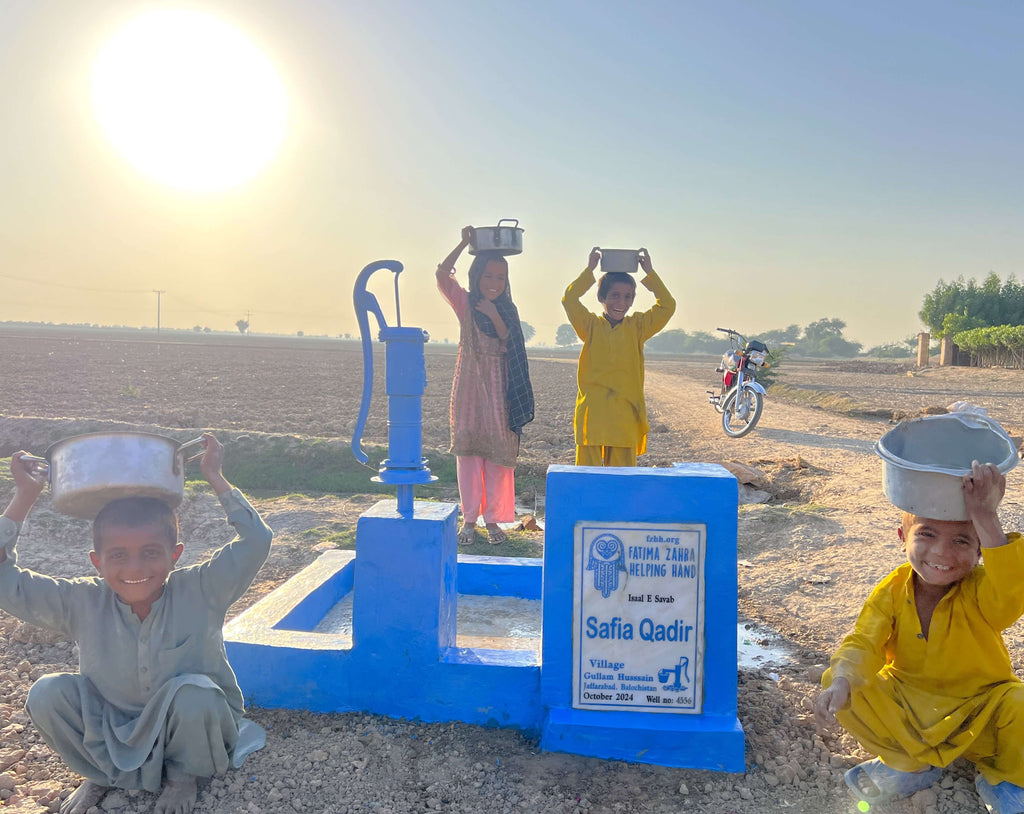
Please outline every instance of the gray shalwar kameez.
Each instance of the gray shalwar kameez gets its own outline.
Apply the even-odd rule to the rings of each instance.
[[[213,775],[240,764],[245,755],[262,745],[266,733],[252,721],[243,721],[243,697],[226,656],[221,630],[228,607],[244,593],[268,555],[273,534],[240,492],[234,488],[220,499],[238,536],[204,563],[171,571],[163,592],[143,621],[98,577],[56,579],[17,567],[15,547],[20,525],[0,516],[0,543],[7,551],[7,560],[0,564],[0,608],[24,621],[59,632],[79,643],[81,672],[45,675],[31,688],[26,706],[43,739],[77,772],[101,785],[160,791],[165,763],[169,774]]]

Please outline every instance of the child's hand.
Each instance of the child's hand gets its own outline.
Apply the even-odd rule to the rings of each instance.
[[[972,464],[972,471],[963,477],[963,489],[966,510],[979,536],[980,542],[983,548],[1001,545],[1006,542],[998,517],[998,507],[1005,493],[1006,484],[1005,477],[993,463],[981,464],[975,460]]]
[[[492,322],[498,315],[498,311],[493,301],[486,298],[487,297],[482,297],[476,304],[475,309],[492,319]]]
[[[474,227],[470,226],[464,226],[461,232],[461,237],[463,245],[470,245],[474,232]]]
[[[968,513],[973,518],[977,512],[995,513],[1005,493],[1006,482],[1005,477],[993,463],[981,464],[976,460],[972,462],[972,471],[963,477],[963,485],[965,501]]]
[[[25,497],[34,501],[44,489],[46,484],[46,479],[36,473],[34,462],[22,461],[22,457],[31,454],[22,450],[12,454],[10,462],[10,469],[18,492]]]
[[[845,677],[836,676],[829,688],[823,690],[814,703],[814,715],[819,724],[826,727],[834,725],[836,721],[836,712],[844,708],[849,704],[851,691],[849,682]]]
[[[508,329],[501,317],[494,302],[484,297],[476,304],[475,309],[488,317],[491,321],[500,339],[506,339],[508,335]]]
[[[592,271],[597,267],[601,257],[601,255],[599,247],[594,247],[591,251],[588,260],[587,270]]]
[[[639,251],[639,263],[644,272],[648,274],[653,270],[652,262],[649,254],[646,248],[641,248]]]
[[[11,457],[10,468],[16,487],[15,494],[3,515],[16,522],[20,523],[24,521],[39,495],[45,487],[45,480],[34,474],[34,466],[32,462],[22,460],[28,453],[22,450],[15,453]],[[4,561],[5,557],[0,558],[0,562]]]
[[[224,456],[224,447],[211,433],[203,433],[204,453],[200,462],[200,469],[204,477],[218,495],[231,489],[230,485],[223,476],[222,471]]]

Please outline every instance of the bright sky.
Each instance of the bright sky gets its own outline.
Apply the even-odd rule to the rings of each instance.
[[[244,35],[277,71],[288,105],[283,142],[259,174],[228,191],[179,190],[137,170],[103,133],[93,105],[90,82],[101,47],[146,5],[105,0],[52,3],[10,0],[0,10],[0,319],[154,326],[160,289],[163,326],[225,329],[249,314],[254,332],[356,333],[351,301],[354,276],[370,261],[390,257],[405,263],[401,286],[403,324],[424,326],[435,339],[457,338],[456,319],[434,289],[433,270],[458,240],[461,227],[519,218],[526,251],[510,263],[511,287],[521,315],[549,345],[564,318],[560,293],[584,265],[591,247],[646,248],[679,304],[669,328],[709,331],[722,324],[747,334],[833,316],[847,321],[846,337],[871,345],[916,334],[922,297],[942,278],[1024,275],[1024,97],[1024,5],[1017,0],[983,2],[911,1],[729,0],[668,2],[395,0],[210,0],[194,5]],[[389,319],[394,313],[390,273],[380,271],[373,286]]]

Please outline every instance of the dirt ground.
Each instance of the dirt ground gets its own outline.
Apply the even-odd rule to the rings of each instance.
[[[523,733],[453,724],[421,724],[359,714],[331,715],[256,709],[250,714],[270,731],[267,748],[249,758],[243,770],[214,780],[200,793],[198,812],[556,812],[855,812],[857,804],[844,787],[841,772],[866,756],[841,732],[817,732],[809,713],[821,671],[874,583],[904,559],[894,532],[898,513],[881,496],[881,465],[871,446],[889,428],[892,411],[908,414],[965,399],[984,407],[1015,436],[1024,435],[1024,373],[956,368],[915,370],[894,363],[785,363],[782,381],[792,390],[845,394],[860,414],[846,415],[769,398],[758,428],[745,439],[727,439],[703,391],[715,385],[714,359],[648,361],[647,393],[652,425],[645,465],[662,466],[681,461],[736,462],[756,469],[749,489],[767,492],[768,502],[741,505],[739,520],[739,609],[752,643],[771,644],[773,657],[740,670],[738,705],[747,743],[746,772],[737,775],[628,764],[541,752]],[[51,438],[93,428],[83,420],[116,420],[177,430],[214,429],[228,445],[241,435],[263,433],[347,438],[354,426],[361,386],[361,354],[354,343],[276,342],[248,336],[229,342],[150,343],[85,335],[18,334],[0,333],[4,396],[0,409],[0,456],[25,446],[40,453]],[[76,669],[74,645],[0,613],[0,810],[50,811],[78,781],[37,738],[22,708],[31,681],[47,672]],[[329,521],[351,522],[378,498],[286,495],[253,501],[277,533],[271,558],[236,613],[318,556],[302,532]],[[525,430],[519,472],[543,472],[549,463],[571,463],[575,360],[534,353],[530,368],[538,397],[537,420]],[[58,576],[85,573],[88,527],[53,513],[43,497],[19,546],[23,564]],[[956,763],[936,787],[884,808],[901,813],[984,812],[973,789],[971,766]],[[429,348],[424,447],[438,451],[447,445],[447,401],[454,358],[450,350]],[[193,562],[227,539],[218,506],[210,495],[197,490],[182,507],[182,535]],[[1003,517],[1006,528],[1022,528],[1021,471],[1009,474]],[[149,811],[151,794],[108,793],[102,811]],[[385,408],[379,381],[365,440],[383,443]],[[1024,669],[1024,629],[1019,622],[1005,634],[1017,673]],[[520,502],[543,510],[543,495],[519,494]]]

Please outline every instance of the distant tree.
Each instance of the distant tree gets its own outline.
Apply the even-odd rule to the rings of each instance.
[[[212,332],[210,327],[208,326],[207,326],[203,328],[203,331],[206,333],[210,333]]]
[[[202,331],[202,327],[199,325],[195,325],[192,330],[197,333],[203,332]]]
[[[817,320],[804,327],[803,335],[797,345],[797,349],[801,354],[809,356],[834,357],[852,357],[857,355],[862,347],[861,343],[853,342],[844,338],[842,334],[846,324],[843,320],[832,318]]]
[[[556,345],[563,347],[568,347],[578,343],[578,338],[574,330],[570,324],[562,324],[557,329],[555,339]]]
[[[520,320],[520,323],[525,343],[529,343],[536,334],[534,327],[528,323]]]
[[[238,319],[235,324],[238,329],[240,333],[245,334],[248,330],[249,326],[249,322],[244,319]]]
[[[724,336],[718,336],[705,332],[697,332],[690,334],[683,330],[674,329],[661,332],[653,337],[646,343],[646,347],[653,352],[674,353],[716,353],[724,350],[727,341]]]
[[[302,330],[297,331],[297,337],[303,337],[304,335],[304,331]]]
[[[925,295],[919,317],[936,339],[976,328],[1024,324],[1024,288],[1012,274],[1004,283],[993,271],[980,285],[974,278],[966,282],[962,275],[950,283],[940,280],[934,290]]]
[[[760,333],[756,337],[773,349],[786,345],[795,345],[800,336],[801,330],[799,325],[794,324],[782,329],[775,329]]]
[[[874,346],[865,351],[865,355],[878,358],[902,358],[915,356],[917,351],[918,341],[917,336],[911,336],[900,342],[891,342],[880,345]]]

